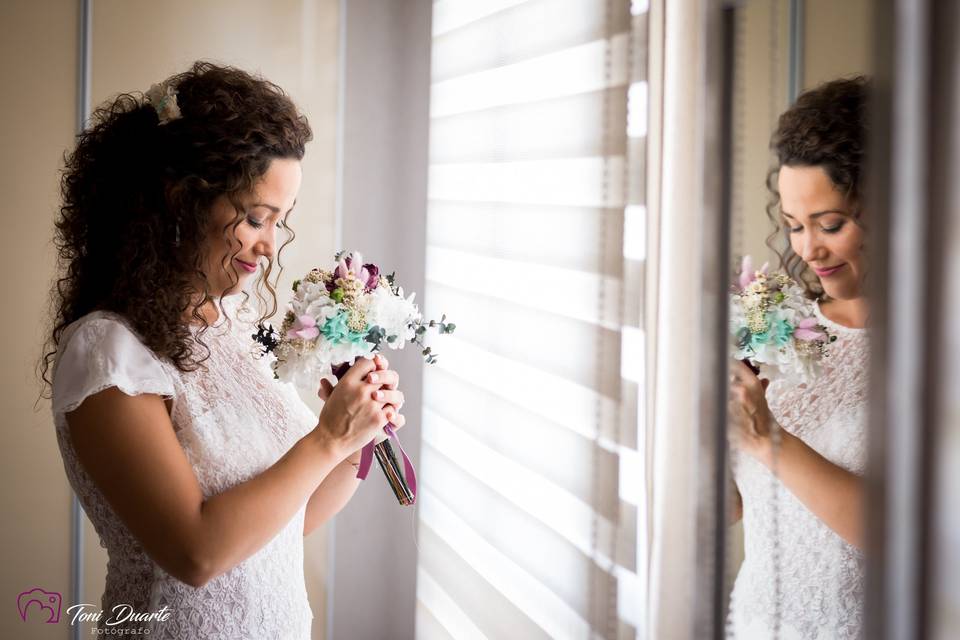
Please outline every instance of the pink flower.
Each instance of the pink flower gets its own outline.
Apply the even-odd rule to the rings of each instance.
[[[300,338],[308,340],[316,338],[319,334],[319,329],[316,325],[316,319],[310,315],[301,315],[295,321],[293,325],[287,332],[287,338],[290,339]]]
[[[794,335],[797,339],[805,341],[812,341],[825,339],[826,335],[821,332],[813,330],[818,324],[817,318],[813,317],[802,319],[798,324],[798,326],[794,333]]]
[[[742,290],[746,289],[756,278],[757,273],[766,275],[770,263],[765,262],[759,271],[754,271],[753,266],[752,259],[749,255],[745,255],[742,260],[738,284]]]

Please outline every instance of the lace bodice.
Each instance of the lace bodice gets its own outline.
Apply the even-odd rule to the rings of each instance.
[[[309,639],[312,616],[303,576],[303,529],[306,504],[274,539],[242,563],[197,589],[175,579],[154,563],[112,509],[76,458],[64,414],[79,406],[85,397],[114,385],[126,394],[156,393],[171,399],[171,418],[178,439],[194,471],[205,498],[216,495],[265,471],[316,425],[317,418],[289,384],[275,381],[267,363],[251,356],[253,325],[238,306],[237,295],[223,300],[227,314],[201,336],[211,351],[205,369],[183,373],[148,350],[121,316],[109,312],[95,311],[72,323],[63,333],[53,372],[53,413],[58,443],[68,479],[108,553],[107,577],[102,600],[103,622],[112,617],[113,607],[125,603],[138,613],[153,613],[165,607],[173,613],[164,621],[128,623],[132,628],[150,627],[150,638]]]
[[[775,500],[779,511],[780,639],[859,639],[862,630],[864,565],[862,552],[842,539],[813,514],[777,480],[774,485],[770,470],[751,457],[736,450],[732,452],[733,475],[743,500],[744,558],[731,598],[728,638],[772,640],[772,624],[775,609],[773,507]],[[867,330],[847,328],[827,319],[817,307],[821,323],[837,336],[824,363],[822,374],[809,383],[800,385],[785,379],[772,382],[766,394],[771,411],[778,423],[834,464],[861,476],[865,470],[868,355]]]

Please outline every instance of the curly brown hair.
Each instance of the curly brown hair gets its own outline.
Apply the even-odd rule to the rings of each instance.
[[[822,299],[825,295],[817,278],[791,247],[787,230],[783,228],[779,215],[780,197],[777,184],[780,168],[784,166],[817,166],[824,170],[833,184],[854,206],[853,220],[861,226],[862,180],[865,143],[867,139],[867,109],[870,81],[864,75],[827,82],[800,95],[794,104],[780,116],[777,129],[772,136],[770,146],[776,157],[776,164],[767,175],[767,187],[771,197],[765,210],[774,227],[766,242],[767,246],[779,256],[782,269],[802,285],[811,298]]]
[[[199,310],[224,292],[210,292],[204,268],[206,254],[204,239],[210,229],[213,201],[224,195],[236,209],[235,219],[221,230],[227,240],[242,220],[242,197],[251,193],[274,159],[302,159],[312,132],[309,123],[279,86],[236,68],[198,60],[189,69],[164,81],[176,90],[181,117],[160,124],[158,114],[141,93],[123,93],[98,108],[92,115],[90,126],[78,136],[76,148],[66,157],[61,183],[62,205],[54,225],[59,274],[50,292],[51,324],[40,365],[44,393],[53,383],[47,376],[66,326],[93,310],[108,310],[124,316],[152,351],[183,371],[195,371],[210,354],[201,336],[210,326]],[[294,237],[291,229],[276,255],[277,275],[271,284],[272,257],[255,285],[262,320],[277,311],[275,287],[282,271],[280,252]],[[195,338],[189,325],[194,319],[200,328]],[[197,291],[196,282],[204,282],[203,291]]]

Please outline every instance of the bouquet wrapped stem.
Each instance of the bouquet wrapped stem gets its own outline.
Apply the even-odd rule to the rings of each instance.
[[[389,440],[384,440],[374,446],[374,453],[378,463],[386,477],[390,486],[401,505],[412,505],[415,501],[415,492],[416,484],[414,479],[412,489],[401,468]]]
[[[372,464],[372,458],[376,459],[400,505],[406,506],[415,504],[417,484],[415,470],[407,455],[400,444],[395,432],[395,425],[389,422],[383,428],[387,438],[383,439],[378,442],[372,441],[365,446],[362,451],[360,464],[358,468],[357,477],[365,480]],[[333,368],[333,373],[339,381],[350,367],[346,362]],[[396,441],[405,466],[401,467],[391,444],[391,439]]]

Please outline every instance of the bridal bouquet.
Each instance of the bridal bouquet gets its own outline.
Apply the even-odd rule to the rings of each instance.
[[[774,375],[794,375],[804,382],[818,373],[820,361],[827,356],[827,345],[836,339],[820,324],[811,301],[804,296],[804,291],[793,279],[782,273],[767,274],[768,265],[764,264],[760,270],[754,271],[751,258],[744,256],[737,284],[733,288],[730,301],[730,328],[735,358],[747,361],[757,373],[761,364],[770,366]]]
[[[294,296],[288,307],[279,334],[271,327],[261,325],[255,339],[264,355],[269,355],[275,378],[288,382],[309,393],[315,393],[324,378],[334,385],[358,357],[370,357],[384,348],[401,349],[409,342],[418,345],[427,364],[436,363],[437,357],[423,341],[428,328],[436,328],[440,334],[454,333],[455,325],[446,321],[446,315],[438,321],[425,321],[414,302],[415,292],[405,297],[402,287],[396,285],[394,275],[383,276],[378,265],[363,262],[362,254],[341,252],[335,256],[335,266],[329,270],[315,268],[293,284]],[[363,449],[358,476],[364,479],[375,455],[402,505],[415,501],[416,483],[412,465],[400,447],[407,473],[403,474],[387,439],[376,444],[371,443]],[[384,428],[386,435],[396,440],[392,424]]]

